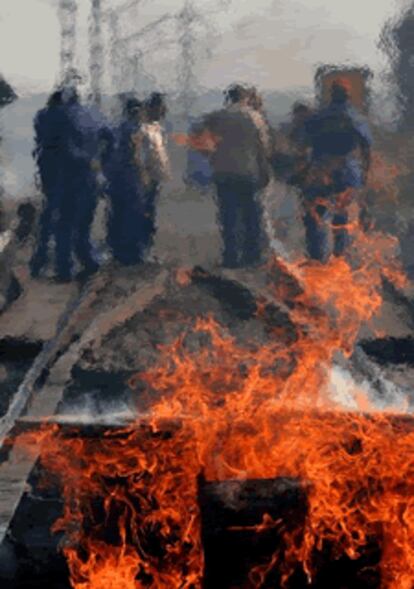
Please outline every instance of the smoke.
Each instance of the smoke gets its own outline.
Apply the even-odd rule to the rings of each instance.
[[[395,384],[387,379],[378,371],[376,382],[373,377],[367,378],[353,376],[349,369],[334,364],[329,373],[327,388],[328,393],[333,402],[337,404],[345,410],[351,411],[378,412],[395,412],[393,411],[405,412],[413,409],[409,406],[407,394]]]
[[[56,420],[58,423],[69,424],[92,425],[116,425],[123,426],[135,421],[138,415],[134,408],[127,400],[108,398],[103,398],[95,391],[91,391],[83,394],[82,398],[75,401],[68,401],[64,403],[57,415]]]

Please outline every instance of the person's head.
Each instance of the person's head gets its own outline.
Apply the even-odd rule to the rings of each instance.
[[[126,118],[133,120],[141,120],[143,113],[143,103],[135,97],[130,97],[125,100],[123,108],[123,113]]]
[[[63,95],[62,90],[56,90],[50,95],[48,99],[47,104],[48,107],[59,106],[63,104]]]
[[[252,92],[251,88],[249,88],[241,84],[232,84],[224,91],[225,101],[225,105],[229,105],[228,106],[237,104],[241,105],[245,105],[249,104],[249,100],[251,100]]]
[[[167,113],[167,108],[165,99],[165,95],[159,92],[153,92],[145,102],[145,111],[147,119],[151,122],[160,121],[164,119]]]
[[[79,102],[79,95],[77,90],[75,86],[71,85],[63,87],[62,91],[62,100],[65,105],[69,105],[74,104]]]
[[[310,106],[303,102],[295,102],[292,108],[292,118],[294,122],[301,122],[306,120],[312,114],[312,110]]]
[[[337,78],[339,79],[334,80],[331,87],[331,102],[340,104],[345,103],[349,100],[351,87],[348,81],[342,78]]]

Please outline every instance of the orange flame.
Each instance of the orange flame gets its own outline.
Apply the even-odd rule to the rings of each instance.
[[[65,514],[53,529],[66,531],[64,550],[68,561],[73,589],[140,589],[148,586],[158,589],[198,588],[202,587],[203,561],[196,479],[202,473],[207,480],[294,477],[306,485],[308,508],[303,527],[292,532],[267,516],[255,526],[258,534],[270,526],[277,526],[287,547],[282,558],[276,547],[270,562],[253,567],[245,588],[260,589],[271,570],[279,569],[285,587],[298,562],[311,580],[318,568],[314,553],[330,542],[335,557],[343,553],[355,560],[373,535],[380,538],[382,552],[381,567],[382,589],[411,589],[414,579],[414,426],[409,422],[390,413],[375,412],[361,391],[355,390],[355,402],[361,402],[360,411],[348,412],[330,393],[328,381],[336,352],[351,356],[361,324],[370,320],[381,305],[380,289],[385,262],[389,276],[401,275],[392,241],[373,233],[369,236],[354,232],[354,250],[358,252],[358,260],[333,259],[326,265],[307,262],[283,265],[282,271],[297,277],[300,286],[291,302],[291,316],[298,334],[290,345],[277,340],[260,345],[249,342],[241,346],[213,317],[205,317],[183,327],[185,333],[170,345],[160,346],[160,363],[131,381],[132,388],[138,378],[156,392],[149,421],[95,438],[73,438],[53,429],[42,445],[42,460],[48,470],[59,474],[65,499]],[[206,343],[196,351],[188,351],[186,335],[201,332]],[[267,270],[281,272],[280,261]],[[280,297],[280,288],[275,284],[275,297]]]
[[[194,150],[204,152],[214,152],[216,149],[218,144],[222,139],[209,131],[204,131],[198,134],[190,134],[180,133],[172,134],[172,138],[177,145],[184,147],[188,147]]]

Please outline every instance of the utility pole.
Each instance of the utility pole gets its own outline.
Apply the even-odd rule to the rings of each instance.
[[[111,80],[112,88],[119,91],[121,80],[121,59],[122,57],[120,49],[120,42],[119,17],[116,11],[111,11],[109,15],[110,39]]]
[[[181,86],[181,100],[184,113],[189,113],[194,102],[196,93],[195,94],[196,78],[194,70],[195,62],[195,51],[197,39],[193,30],[193,26],[198,16],[194,8],[192,0],[185,0],[184,7],[178,18],[180,26],[182,27],[182,33],[179,39],[181,47],[181,65],[179,73],[179,82]]]
[[[60,67],[61,73],[61,80],[64,84],[70,82],[75,70],[76,46],[76,32],[77,10],[77,0],[59,0],[58,15],[61,27],[61,42],[60,59],[61,63]]]
[[[90,83],[92,100],[95,104],[100,105],[102,93],[102,81],[104,66],[104,54],[102,36],[102,11],[101,0],[92,0],[91,9],[91,16],[89,32],[90,56]]]
[[[134,91],[140,90],[141,75],[143,70],[143,64],[142,66],[143,56],[143,52],[139,49],[135,49],[134,53],[132,57],[132,87]]]
[[[195,8],[195,0],[185,0],[182,11],[178,15],[178,22],[182,31],[179,37],[179,41],[181,48],[181,62],[178,73],[181,90],[180,96],[184,113],[190,113],[196,98],[197,77],[195,71],[195,66],[197,57],[196,52],[199,47],[199,35],[197,35],[195,29],[196,25],[201,26],[208,31],[211,27],[209,20],[213,17],[220,14],[230,6],[232,0],[220,0],[219,6],[213,7],[205,14]]]

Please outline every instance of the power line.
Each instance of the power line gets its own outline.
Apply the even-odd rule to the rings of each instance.
[[[125,37],[119,38],[119,43],[123,44],[127,44],[131,41],[133,41],[145,36],[149,33],[153,32],[158,26],[170,20],[175,20],[177,17],[177,15],[170,14],[166,14],[161,17],[145,26],[139,30]]]
[[[103,18],[107,18],[108,17],[115,12],[119,15],[139,6],[139,4],[140,4],[147,1],[148,0],[130,0],[130,1],[113,8],[113,7],[106,9],[102,14]]]
[[[101,88],[104,65],[104,55],[102,35],[102,9],[101,0],[92,0],[91,11],[91,19],[89,32],[90,50],[90,78],[92,99],[96,104],[100,104],[102,88]]]
[[[73,75],[76,55],[76,35],[77,13],[77,4],[76,0],[59,0],[58,11],[58,16],[61,28],[61,43],[60,58],[61,78],[63,82],[68,81],[68,78]]]
[[[193,29],[196,24],[201,25],[207,30],[211,29],[210,17],[221,13],[231,5],[232,0],[223,0],[208,9],[208,18],[200,10],[195,8],[193,0],[185,0],[183,7],[178,13],[167,13],[136,31],[122,37],[119,24],[121,17],[130,10],[134,9],[147,0],[130,0],[117,7],[110,7],[103,13],[110,27],[111,33],[111,51],[114,87],[119,88],[123,71],[123,66],[126,62],[133,71],[134,85],[138,78],[138,71],[142,66],[142,59],[145,54],[152,53],[152,48],[138,49],[137,44],[140,40],[145,40],[161,26],[167,23],[175,21],[181,28],[180,34],[172,41],[163,39],[163,45],[178,44],[181,48],[181,64],[179,68],[179,83],[182,93],[182,99],[186,110],[191,106],[196,82],[195,70],[195,48],[198,41],[197,35]],[[132,51],[139,52],[139,56],[127,56]]]

